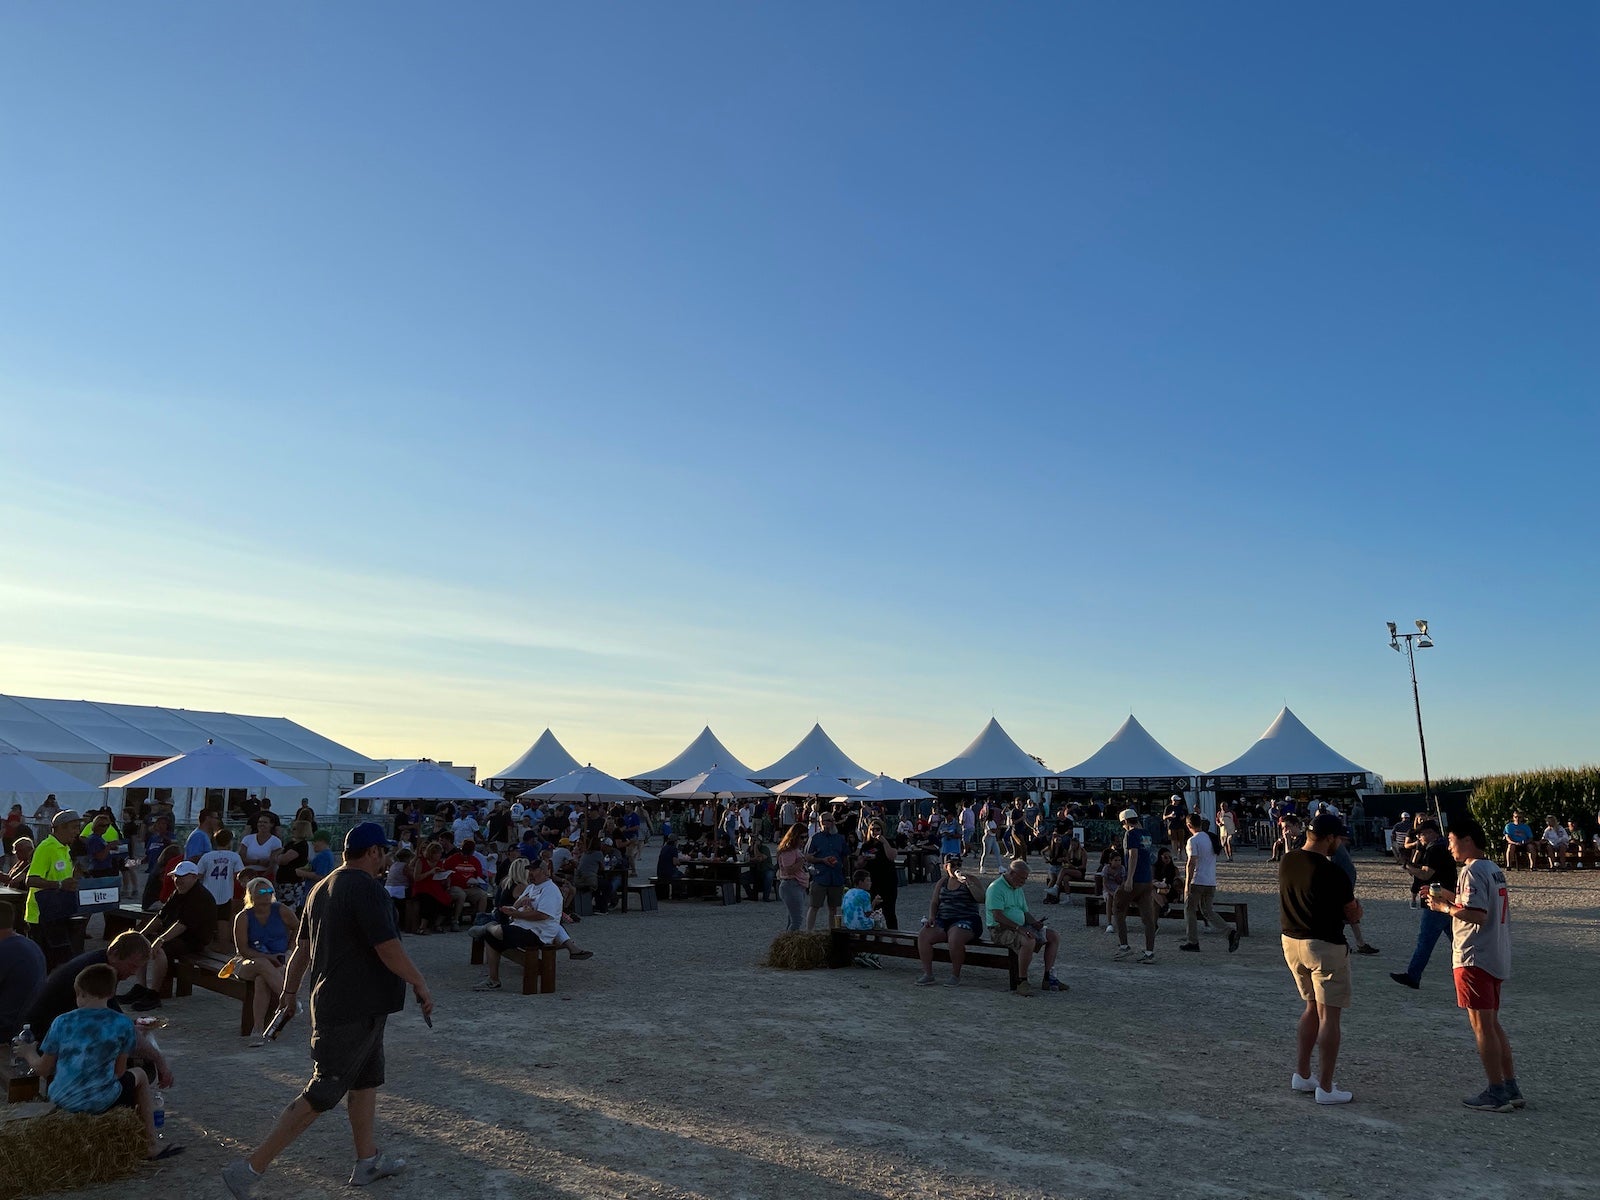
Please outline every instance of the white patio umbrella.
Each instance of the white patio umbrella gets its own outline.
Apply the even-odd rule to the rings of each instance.
[[[842,797],[859,799],[855,787],[837,778],[826,775],[817,768],[805,774],[776,785],[770,791],[780,794],[815,798],[820,797]]]
[[[861,798],[874,801],[903,801],[935,798],[932,794],[881,773],[875,778],[859,786],[855,790]]]
[[[429,760],[422,760],[345,793],[345,798],[411,801],[457,801],[461,800],[499,802],[501,797],[464,779]]]
[[[589,765],[521,793],[519,798],[534,798],[569,802],[576,801],[587,802],[596,798],[613,798],[643,800],[655,799],[651,794]]]
[[[208,788],[231,789],[260,788],[305,788],[303,781],[259,762],[241,753],[208,740],[205,745],[113,779],[99,786],[104,789],[135,787],[156,788]]]
[[[720,797],[747,798],[771,795],[770,790],[732,772],[714,766],[710,769],[660,792],[662,798],[701,799],[715,799]]]
[[[98,786],[77,778],[57,768],[14,750],[0,750],[0,792],[51,793],[95,792]]]

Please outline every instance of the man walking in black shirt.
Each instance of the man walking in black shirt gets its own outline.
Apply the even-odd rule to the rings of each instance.
[[[1349,950],[1343,932],[1346,922],[1359,923],[1362,914],[1349,877],[1328,859],[1345,830],[1343,819],[1327,812],[1313,818],[1302,849],[1287,852],[1280,867],[1280,914],[1284,956],[1304,1003],[1297,1030],[1297,1061],[1290,1087],[1299,1092],[1315,1093],[1317,1104],[1336,1105],[1350,1102],[1353,1093],[1338,1088],[1333,1076],[1341,1039],[1341,1014],[1352,998]],[[1312,1049],[1318,1050],[1319,1075],[1311,1076]]]
[[[297,1008],[296,994],[303,975],[311,973],[310,1012],[313,1076],[301,1094],[285,1109],[266,1139],[248,1159],[234,1160],[223,1172],[223,1181],[237,1199],[250,1196],[266,1167],[319,1117],[345,1097],[357,1160],[349,1182],[360,1187],[403,1170],[405,1160],[378,1152],[374,1136],[376,1090],[384,1081],[383,1033],[387,1015],[404,1007],[406,983],[410,984],[425,1017],[431,1015],[433,1004],[426,982],[400,943],[393,903],[379,879],[385,872],[389,842],[380,825],[370,821],[355,827],[346,835],[343,866],[318,883],[307,899],[287,973],[282,1005],[290,1016]]]
[[[1415,880],[1431,888],[1436,885],[1451,893],[1456,890],[1458,868],[1437,822],[1430,819],[1423,822],[1415,835],[1422,843],[1414,864],[1405,868]],[[1439,937],[1451,938],[1452,919],[1449,913],[1439,913],[1424,905],[1421,915],[1418,937],[1412,958],[1405,972],[1390,973],[1394,981],[1414,990],[1419,988],[1421,977]]]

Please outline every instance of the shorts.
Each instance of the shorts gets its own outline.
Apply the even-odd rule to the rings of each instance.
[[[131,1070],[124,1072],[117,1081],[121,1090],[118,1099],[114,1101],[111,1107],[137,1107],[137,1083]]]
[[[1458,1008],[1483,1011],[1499,1011],[1502,981],[1481,968],[1469,965],[1454,967],[1454,977]]]
[[[310,1046],[314,1072],[302,1095],[313,1110],[320,1113],[330,1110],[350,1091],[376,1088],[385,1082],[383,1037],[386,1014],[335,1025],[313,1025]]]
[[[1348,947],[1311,939],[1300,939],[1283,936],[1282,942],[1285,959],[1295,980],[1302,999],[1332,1008],[1347,1008],[1353,997]]]
[[[1043,945],[1042,939],[1036,939],[1030,930],[1003,929],[996,927],[987,931],[989,940],[994,945],[1021,951],[1025,949],[1031,951]]]
[[[809,901],[809,907],[813,909],[821,908],[826,903],[829,908],[837,908],[841,905],[844,889],[843,885],[823,885],[813,882],[808,889]]]
[[[940,918],[935,918],[932,925],[942,931],[947,932],[952,929],[964,929],[974,935],[972,940],[978,940],[980,933],[976,920],[969,918],[959,918],[951,920],[947,920]]]

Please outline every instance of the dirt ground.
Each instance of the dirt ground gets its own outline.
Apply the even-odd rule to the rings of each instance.
[[[915,963],[885,959],[886,968],[783,973],[756,964],[783,919],[780,904],[671,903],[656,912],[588,918],[575,932],[596,958],[560,964],[556,995],[475,994],[465,934],[406,940],[436,992],[435,1029],[427,1030],[414,1006],[389,1021],[388,1084],[379,1095],[380,1144],[410,1159],[408,1172],[373,1189],[392,1200],[467,1197],[873,1198],[1158,1195],[1213,1197],[1530,1197],[1600,1195],[1592,1160],[1600,1054],[1594,1039],[1600,873],[1512,874],[1514,963],[1504,1014],[1529,1107],[1508,1116],[1472,1113],[1459,1100],[1483,1085],[1464,1014],[1455,1009],[1447,946],[1439,946],[1418,993],[1387,978],[1407,962],[1418,925],[1396,866],[1359,855],[1367,936],[1383,953],[1355,959],[1356,987],[1337,1076],[1356,1102],[1327,1109],[1288,1089],[1298,1002],[1278,946],[1275,867],[1252,853],[1221,867],[1219,897],[1250,899],[1252,934],[1232,957],[1217,936],[1197,955],[1178,954],[1182,923],[1162,922],[1156,965],[1112,962],[1113,938],[1086,926],[1080,906],[1044,908],[1063,937],[1064,994],[1008,995],[1001,971],[971,970],[962,989],[914,987]],[[189,1148],[177,1163],[128,1183],[76,1193],[97,1200],[169,1194],[225,1195],[216,1172],[262,1133],[308,1075],[304,1023],[281,1045],[250,1051],[237,1036],[237,1006],[201,992],[164,1007],[179,1085],[168,1095],[169,1135]],[[257,1191],[264,1197],[343,1195],[352,1152],[342,1110],[323,1119],[281,1158]],[[901,893],[901,925],[915,925],[928,895],[924,884]]]

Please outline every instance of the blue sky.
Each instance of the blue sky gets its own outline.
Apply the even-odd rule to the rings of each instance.
[[[1427,616],[1439,642],[1420,664],[1435,775],[1593,761],[1599,724],[1595,464],[1600,438],[1597,11],[1576,4],[1367,6],[493,5],[11,6],[0,23],[0,406],[10,448],[0,503],[0,691],[289,715],[365,752],[505,765],[548,724],[578,757],[624,773],[665,761],[707,722],[752,766],[779,757],[818,718],[865,765],[907,775],[951,757],[992,714],[1054,768],[1088,756],[1132,710],[1171,751],[1206,768],[1241,753],[1285,702],[1339,751],[1393,778],[1418,774],[1408,680],[1382,624]]]

